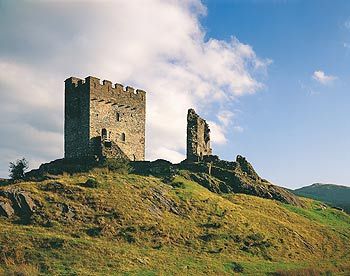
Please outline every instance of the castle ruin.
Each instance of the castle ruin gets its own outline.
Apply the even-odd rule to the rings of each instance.
[[[133,88],[128,86],[124,88],[123,85],[117,83],[113,85],[111,81],[105,80],[101,83],[99,78],[89,76],[83,79],[72,77],[65,80],[65,98],[64,155],[65,159],[79,159],[92,157],[96,159],[107,158],[115,158],[134,161],[145,161],[145,125],[146,103],[146,92],[142,90]],[[206,121],[199,116],[193,109],[189,109],[187,116],[187,160],[194,162],[202,161],[213,154],[210,145],[210,131],[209,126]]]
[[[212,155],[212,150],[210,146],[210,131],[209,126],[206,121],[199,116],[193,109],[189,109],[187,116],[187,161],[202,161],[204,157]]]
[[[65,158],[70,159],[92,157],[99,158],[103,157],[128,159],[134,161],[141,161],[145,159],[145,123],[146,101],[146,94],[143,90],[135,89],[129,86],[125,88],[120,84],[113,85],[111,81],[104,80],[101,85],[99,78],[89,76],[85,80],[74,77],[71,77],[65,80],[65,141],[64,146]]]

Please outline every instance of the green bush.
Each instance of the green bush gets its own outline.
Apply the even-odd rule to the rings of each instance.
[[[19,159],[14,162],[10,162],[9,167],[9,175],[12,180],[19,180],[24,178],[25,174],[25,172],[29,167],[28,161],[24,158],[20,159]]]
[[[231,262],[225,265],[225,266],[233,271],[237,273],[242,273],[244,271],[244,267],[240,264],[236,262]]]
[[[128,174],[131,170],[131,168],[129,164],[129,161],[126,160],[109,158],[110,159],[105,159],[102,164],[102,167],[106,167],[108,170],[119,173],[124,174]]]
[[[90,178],[84,183],[83,184],[84,187],[93,188],[97,188],[101,185],[100,184],[96,179]]]

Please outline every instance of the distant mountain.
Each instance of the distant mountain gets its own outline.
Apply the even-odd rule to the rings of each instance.
[[[311,198],[323,201],[333,206],[343,208],[346,212],[350,213],[350,187],[343,186],[339,185],[315,183],[315,184],[297,189],[293,191],[297,195]]]

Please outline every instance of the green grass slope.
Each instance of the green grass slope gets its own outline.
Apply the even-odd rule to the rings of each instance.
[[[324,184],[316,183],[309,186],[304,187],[294,190],[293,192],[298,195],[315,199],[323,201],[331,205],[336,207],[343,208],[346,212],[350,213],[350,187],[343,186],[339,185],[329,184]]]
[[[349,275],[350,267],[350,216],[331,208],[321,208],[322,204],[310,199],[303,200],[304,208],[281,203],[277,201],[241,194],[220,195],[211,192],[197,183],[178,176],[170,183],[166,184],[156,177],[114,173],[104,170],[96,170],[89,173],[70,176],[62,176],[57,179],[38,182],[26,182],[10,185],[29,193],[38,206],[29,223],[23,226],[18,220],[0,217],[0,275],[184,275],[318,275],[313,273],[326,272],[338,275]],[[83,185],[88,179],[95,179],[98,184],[94,189]]]

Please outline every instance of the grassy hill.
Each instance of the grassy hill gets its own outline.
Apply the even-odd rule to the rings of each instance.
[[[309,199],[301,199],[304,208],[276,201],[243,194],[218,194],[210,191],[199,184],[184,177],[188,172],[180,171],[176,177],[167,183],[156,177],[112,172],[105,169],[96,169],[91,172],[57,177],[38,182],[23,182],[2,187],[0,190],[18,190],[27,192],[36,204],[36,211],[25,224],[21,219],[0,217],[0,274],[15,275],[228,275],[236,274],[251,275],[316,275],[320,272],[338,275],[348,275],[350,268],[350,216],[333,208],[324,208],[322,203]]]
[[[298,195],[307,197],[323,201],[331,205],[331,206],[335,206],[343,209],[350,214],[350,187],[343,186],[339,185],[329,184],[324,184],[316,183],[309,186],[303,187],[292,192]]]

